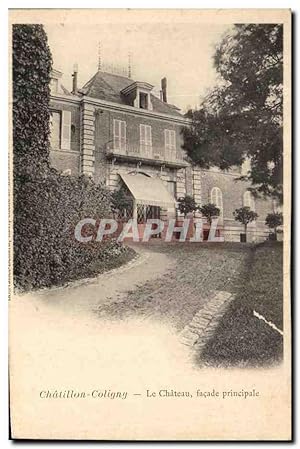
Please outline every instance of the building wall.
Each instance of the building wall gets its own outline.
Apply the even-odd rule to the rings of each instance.
[[[114,119],[121,120],[126,122],[126,135],[127,145],[130,147],[139,148],[140,142],[140,124],[145,124],[151,126],[152,140],[152,148],[164,148],[165,144],[164,129],[175,130],[176,134],[176,149],[181,149],[182,137],[180,132],[181,126],[172,122],[165,120],[142,116],[132,113],[117,111],[111,111],[104,109],[98,108],[95,113],[95,180],[99,182],[105,182],[107,175],[105,151],[107,147],[113,148],[113,123]]]
[[[223,220],[225,240],[239,241],[240,237],[240,233],[244,232],[244,227],[234,220],[233,214],[234,210],[243,206],[243,198],[244,194],[251,185],[244,181],[234,181],[240,175],[211,170],[201,170],[202,202],[200,203],[205,204],[211,201],[210,193],[213,187],[218,187],[222,190],[223,206]],[[268,228],[265,225],[265,219],[268,213],[273,212],[272,200],[255,199],[255,210],[258,215],[258,219],[250,224],[248,226],[249,241],[259,241],[265,239],[269,232]]]
[[[65,150],[55,148],[51,149],[50,156],[51,164],[60,171],[71,170],[71,174],[76,176],[83,172],[83,157],[90,159],[86,162],[92,168],[91,173],[96,181],[105,184],[108,188],[113,190],[119,188],[120,184],[119,173],[127,173],[137,170],[152,176],[160,176],[164,182],[171,181],[176,182],[176,197],[178,198],[187,194],[192,195],[198,204],[204,204],[211,201],[210,194],[213,187],[221,188],[223,198],[224,234],[225,240],[239,241],[240,233],[244,231],[243,226],[236,222],[233,217],[233,210],[243,206],[243,196],[250,185],[242,181],[235,181],[236,177],[240,176],[240,172],[232,173],[226,173],[215,170],[207,170],[191,167],[177,169],[146,164],[142,162],[142,166],[137,169],[137,163],[117,160],[115,163],[106,157],[106,146],[113,148],[113,119],[126,120],[126,136],[128,145],[139,147],[140,137],[139,124],[151,125],[152,131],[152,147],[165,147],[164,129],[176,130],[176,149],[181,148],[182,139],[181,132],[182,125],[166,120],[143,116],[137,114],[98,108],[87,104],[83,105],[51,100],[51,109],[55,111],[67,110],[71,112],[71,150]],[[248,241],[259,241],[265,239],[269,231],[264,224],[266,215],[273,211],[272,201],[255,200],[255,209],[259,216],[257,221],[248,227]],[[175,214],[175,210],[163,211],[170,217]]]
[[[61,172],[67,170],[71,170],[71,174],[77,176],[80,174],[80,108],[79,104],[66,103],[57,101],[51,100],[50,105],[50,110],[58,112],[67,111],[71,111],[71,141],[70,150],[67,150],[59,148],[51,148],[50,153],[50,162],[52,166]]]
[[[101,135],[97,135],[97,144],[104,146],[109,142],[112,146],[113,134],[113,119],[122,120],[126,122],[126,136],[128,145],[135,145],[139,146],[140,138],[140,132],[139,125],[142,124],[150,125],[152,129],[152,147],[164,147],[164,129],[175,130],[177,147],[180,148],[182,141],[182,137],[180,133],[181,127],[182,125],[174,123],[165,119],[160,119],[149,117],[127,112],[117,111],[111,111],[103,109],[97,109],[96,116],[96,120],[97,124],[102,131]]]

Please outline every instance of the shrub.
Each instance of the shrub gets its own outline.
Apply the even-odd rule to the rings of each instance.
[[[125,220],[132,217],[133,211],[133,198],[130,192],[126,188],[122,187],[120,189],[115,191],[111,193],[111,205],[113,213],[115,218],[123,219]]]
[[[180,197],[178,200],[178,210],[186,217],[188,213],[194,212],[196,211],[198,206],[197,205],[193,197],[188,195],[183,196],[185,197]]]
[[[266,218],[265,223],[270,229],[274,229],[274,237],[276,241],[277,239],[277,237],[278,227],[283,225],[283,217],[282,213],[275,212],[273,213],[269,213]]]
[[[211,203],[207,203],[209,204],[206,204],[201,207],[199,207],[199,211],[203,214],[202,215],[206,217],[209,224],[211,224],[213,216],[214,217],[218,217],[220,214],[220,209],[213,204]]]
[[[257,219],[258,218],[258,214],[250,209],[251,208],[245,206],[234,210],[233,215],[235,220],[238,221],[244,225],[245,233],[247,236],[247,227],[249,223]]]
[[[44,177],[28,180],[22,187],[22,197],[27,200],[22,208],[17,211],[18,220],[15,224],[15,260],[14,264],[15,284],[19,287],[27,289],[60,284],[70,279],[74,279],[79,276],[88,277],[91,273],[92,267],[98,264],[105,256],[101,253],[111,247],[111,242],[84,244],[76,241],[74,237],[74,228],[80,219],[90,217],[97,219],[110,216],[110,199],[109,192],[89,179],[84,177],[79,178],[62,176],[50,169]]]

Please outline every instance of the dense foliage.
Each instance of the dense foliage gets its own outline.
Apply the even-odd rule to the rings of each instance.
[[[208,203],[206,204],[205,204],[201,207],[199,209],[203,216],[207,218],[208,223],[211,224],[212,220],[212,218],[217,217],[220,215],[220,209],[213,204],[212,203]]]
[[[52,60],[45,32],[42,25],[13,25],[13,32],[13,131],[14,153],[14,170],[17,175],[16,182],[25,182],[30,176],[35,177],[43,170],[47,164],[49,155],[49,129],[50,115],[49,108],[50,92],[49,85]]]
[[[47,38],[42,25],[14,25],[13,30],[13,121],[14,207],[14,276],[15,284],[18,288],[27,289],[61,284],[69,280],[92,275],[106,268],[120,264],[125,250],[113,240],[107,240],[103,243],[91,243],[85,244],[77,242],[74,237],[74,228],[80,219],[90,217],[97,219],[110,216],[110,194],[106,189],[86,177],[75,178],[61,175],[49,166],[49,102],[50,98],[49,85],[51,65],[51,56],[47,43]]]
[[[123,187],[117,190],[116,190],[111,193],[111,207],[115,218],[118,219],[118,218],[125,219],[132,218],[133,206],[133,197],[128,190]]]
[[[177,202],[178,206],[177,207],[180,213],[184,215],[185,218],[189,213],[194,213],[198,208],[198,206],[195,201],[193,197],[189,195],[186,195],[183,197],[178,198]]]
[[[235,220],[243,224],[245,229],[245,232],[247,232],[247,226],[250,222],[254,221],[258,218],[258,214],[250,209],[250,208],[245,206],[234,210],[233,215]]]
[[[110,215],[110,197],[107,191],[86,177],[79,178],[59,175],[55,170],[50,170],[42,177],[28,180],[22,185],[18,197],[23,199],[23,204],[15,208],[15,264],[14,268],[16,285],[26,289],[59,284],[80,277],[88,277],[102,270],[110,251],[112,258],[116,258],[123,252],[122,248],[113,241],[107,240],[103,243],[81,243],[75,240],[74,235],[75,226],[81,219],[90,217],[96,220]]]
[[[277,239],[277,235],[278,227],[282,226],[283,224],[283,217],[282,213],[276,212],[272,213],[269,213],[266,218],[265,223],[269,228],[274,230],[275,238],[276,239]]]
[[[214,63],[220,81],[217,87],[210,92],[199,110],[189,111],[187,115],[192,120],[192,126],[183,130],[184,148],[193,162],[205,168],[213,166],[226,170],[235,165],[240,166],[247,158],[251,163],[251,170],[243,179],[252,182],[252,194],[277,197],[282,201],[282,165],[283,137],[282,133],[283,83],[283,26],[278,24],[238,24],[223,38],[214,55]]]

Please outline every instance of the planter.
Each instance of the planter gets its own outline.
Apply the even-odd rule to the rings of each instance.
[[[240,233],[240,241],[241,243],[245,243],[247,242],[247,238],[246,233]]]

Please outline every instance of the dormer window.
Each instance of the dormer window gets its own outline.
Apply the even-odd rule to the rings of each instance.
[[[50,86],[51,94],[59,93],[58,92],[58,79],[51,78],[53,79],[50,80]]]
[[[52,95],[59,93],[61,93],[60,91],[60,87],[59,83],[62,76],[62,72],[54,69],[51,71],[50,78],[50,90]]]
[[[148,83],[140,82],[134,82],[121,91],[121,92],[127,100],[127,104],[134,106],[134,107],[149,110],[153,110],[151,99],[151,92],[154,86]]]
[[[144,109],[148,109],[148,95],[150,94],[144,93],[141,92],[139,95],[139,102],[140,108]]]

